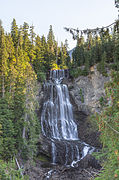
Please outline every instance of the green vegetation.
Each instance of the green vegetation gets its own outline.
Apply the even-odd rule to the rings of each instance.
[[[105,106],[101,114],[96,114],[94,119],[93,117],[93,119],[97,124],[97,126],[101,134],[100,137],[101,142],[103,145],[101,152],[96,155],[100,160],[101,158],[103,168],[102,172],[98,175],[100,176],[94,179],[99,180],[107,180],[111,179],[111,180],[119,178],[119,140],[118,142],[119,136],[119,72],[112,71],[112,81],[106,84],[105,87],[106,93],[106,97],[104,97],[108,100],[111,99],[110,103]]]
[[[104,76],[108,76],[108,69],[111,73],[111,81],[105,85],[105,89],[106,95],[100,98],[99,100],[101,107],[101,114],[97,113],[92,116],[91,120],[95,129],[100,132],[100,140],[102,144],[102,150],[94,155],[100,160],[102,165],[102,169],[100,173],[95,178],[95,180],[112,180],[119,179],[119,19],[113,25],[110,32],[110,27],[93,29],[92,30],[88,29],[83,31],[77,30],[78,35],[76,35],[77,41],[77,45],[72,55],[73,57],[71,62],[69,66],[71,70],[70,70],[72,77],[76,78],[80,75],[87,75],[93,72],[94,65],[97,64],[97,70]],[[74,29],[64,28],[72,34],[75,39]],[[115,1],[117,7],[119,8],[119,0]],[[79,34],[81,35],[79,38]],[[84,39],[85,36],[85,41]],[[81,74],[84,73],[86,74]]]
[[[50,26],[49,32],[46,40],[45,36],[40,37],[34,33],[34,26],[29,26],[26,22],[19,28],[17,24],[15,19],[13,19],[10,33],[5,33],[1,20],[0,23],[0,179],[4,180],[15,179],[23,179],[20,174],[15,161],[12,161],[17,157],[21,157],[24,161],[30,158],[31,160],[36,155],[37,149],[37,144],[40,131],[40,123],[36,113],[38,106],[39,102],[37,101],[38,89],[38,81],[43,82],[46,78],[46,72],[51,69],[66,68],[66,63],[68,56],[66,45],[61,44],[61,47],[58,47],[58,43],[56,41],[53,33],[52,26]]]
[[[14,159],[8,162],[4,162],[3,160],[0,160],[0,179],[3,180],[15,179],[16,180],[29,180],[29,177],[25,175],[24,178],[21,173],[22,173],[22,169],[17,170],[16,168],[16,164]]]
[[[40,154],[40,155],[37,156],[37,160],[38,159],[41,161],[45,162],[49,162],[48,156],[47,158],[45,155]]]
[[[90,69],[92,67],[96,64],[97,64],[97,68],[100,73],[104,76],[108,76],[107,70],[109,69],[113,69],[117,71],[119,70],[119,22],[118,20],[110,27],[102,28],[83,30],[80,32],[77,30],[75,31],[79,34],[76,35],[77,40],[77,44],[72,54],[72,60],[69,64],[69,68],[71,69],[71,74],[74,78],[79,76],[80,75],[86,75],[86,76],[91,72]],[[71,29],[66,28],[66,30],[71,32],[73,35],[74,36],[73,30]],[[80,33],[80,37],[79,35]]]
[[[80,88],[79,94],[81,98],[81,102],[84,103],[84,97],[82,89]]]
[[[103,145],[102,152],[96,155],[105,161],[102,161],[103,170],[95,180],[108,180],[119,179],[119,100],[119,27],[119,21],[116,21],[110,33],[109,28],[102,28],[101,30],[97,30],[99,33],[88,31],[86,40],[85,41],[82,32],[80,37],[77,38],[77,45],[73,53],[73,60],[70,61],[67,50],[67,41],[59,47],[53,32],[52,26],[50,26],[49,32],[47,38],[43,35],[43,36],[36,35],[34,31],[34,26],[29,26],[26,22],[19,28],[14,18],[13,20],[10,33],[5,33],[1,20],[0,23],[0,179],[5,180],[16,179],[28,179],[28,177],[22,177],[22,169],[18,170],[15,160],[16,157],[21,157],[24,161],[28,159],[33,159],[37,151],[37,144],[40,131],[40,124],[36,112],[39,103],[37,102],[38,88],[37,84],[38,81],[43,82],[46,78],[46,73],[51,69],[59,69],[63,68],[65,69],[70,68],[70,75],[75,78],[81,75],[87,76],[90,72],[91,67],[97,63],[97,69],[105,76],[108,76],[107,70],[112,69],[112,81],[105,85],[106,96],[100,98],[100,104],[102,107],[102,114],[97,114],[93,117],[93,121],[96,122],[96,126],[101,133],[100,138]],[[83,104],[84,100],[82,89],[80,89],[79,94]],[[45,157],[39,156],[40,160],[46,161]]]
[[[107,100],[106,98],[102,96],[102,98],[101,96],[99,100],[101,107],[102,107],[106,106]]]
[[[76,48],[73,52],[73,58],[72,62],[69,66],[73,67],[71,71],[71,75],[76,78],[80,75],[84,75],[81,73],[85,70],[86,74],[85,75],[89,75],[92,66],[97,64],[97,70],[104,76],[108,76],[107,70],[111,69],[110,70],[112,79],[111,82],[107,83],[105,87],[106,96],[99,99],[102,111],[101,114],[96,114],[92,119],[93,123],[97,123],[95,124],[97,130],[97,127],[101,134],[100,139],[103,147],[100,153],[96,153],[96,157],[101,160],[103,169],[99,175],[94,179],[99,180],[110,180],[119,179],[119,140],[118,142],[119,136],[119,21],[117,21],[112,30],[110,35],[109,29],[102,29],[98,35],[94,35],[90,32],[87,37],[87,39],[85,42],[83,36],[77,39],[77,44]]]

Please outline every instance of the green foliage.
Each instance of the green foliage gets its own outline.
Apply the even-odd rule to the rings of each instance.
[[[37,75],[38,79],[40,82],[44,82],[46,79],[46,73],[42,71],[38,71]]]
[[[33,62],[34,69],[37,75],[39,81],[44,81],[46,78],[45,73],[47,73],[47,70],[54,69],[58,69],[67,68],[67,63],[68,65],[69,58],[67,50],[66,45],[63,45],[63,43],[61,43],[61,47],[58,47],[58,43],[55,41],[55,37],[53,31],[52,26],[50,26],[49,32],[46,40],[45,36],[42,36],[41,38],[38,36],[36,37],[35,42],[35,58]]]
[[[108,76],[106,68],[108,66],[109,69],[109,65],[110,63],[110,68],[112,68],[115,70],[119,70],[119,28],[119,22],[117,21],[118,22],[114,25],[113,30],[111,34],[109,33],[109,29],[102,29],[98,35],[94,34],[95,33],[88,32],[87,37],[88,38],[84,41],[83,35],[81,33],[80,39],[78,36],[77,41],[77,45],[75,49],[72,54],[73,60],[71,64],[73,65],[71,66],[75,66],[77,72],[77,67],[85,66],[86,75],[90,73],[90,67],[96,64],[96,63],[98,64],[97,68],[100,73],[105,76]],[[72,73],[73,77],[77,76],[78,73]]]
[[[37,160],[38,159],[43,162],[49,162],[48,156],[47,158],[45,155],[38,154],[40,155],[37,156]]]
[[[7,160],[12,157],[13,157],[13,156],[15,152],[15,138],[14,140],[15,134],[13,121],[14,117],[13,109],[9,107],[9,106],[6,100],[2,98],[1,97],[0,104],[0,122],[1,126],[0,147],[0,158],[5,159],[3,160]]]
[[[18,27],[16,23],[16,21],[17,20],[13,19],[11,30],[11,35],[15,48],[17,48],[18,44]]]
[[[74,77],[72,78],[77,78],[79,76],[87,76],[89,73],[87,69],[85,67],[82,69],[79,67],[75,68],[75,66],[73,69],[73,66],[70,70],[70,76]]]
[[[81,102],[84,103],[84,97],[82,89],[80,88],[79,94],[81,98]]]
[[[8,162],[4,162],[3,160],[0,160],[0,179],[3,180],[9,180],[13,179],[18,180],[26,180],[30,179],[26,176],[23,176],[21,175],[22,169],[18,170],[16,166],[15,160],[14,159]]]
[[[46,40],[45,36],[40,37],[35,35],[34,30],[34,26],[29,27],[29,25],[25,22],[19,29],[15,19],[13,19],[11,29],[11,33],[5,35],[1,22],[0,23],[0,179],[5,180],[13,179],[17,180],[27,179],[27,177],[21,178],[21,171],[18,171],[14,161],[10,161],[19,154],[19,155],[24,161],[28,159],[33,159],[37,152],[37,144],[39,136],[40,130],[40,122],[36,113],[39,108],[39,103],[37,98],[38,94],[38,86],[37,79],[41,82],[46,81],[46,75],[47,71],[53,68],[67,68],[67,61],[68,55],[66,46],[62,42],[61,47],[58,47],[58,43],[55,41],[55,37],[51,26]],[[58,60],[60,60],[60,64],[59,67],[57,65]]]
[[[107,100],[106,98],[102,96],[103,97],[100,97],[99,101],[101,106],[104,107],[102,106],[106,106]]]
[[[105,88],[106,94],[106,95],[105,99],[109,101],[109,102],[104,108],[101,114],[99,115],[97,114],[95,118],[95,122],[96,122],[100,132],[101,133],[100,138],[101,141],[103,145],[103,148],[101,152],[97,154],[97,155],[99,158],[101,153],[101,159],[103,159],[102,164],[103,168],[104,167],[102,171],[99,175],[100,176],[94,179],[99,180],[107,180],[112,179],[119,178],[119,170],[118,172],[119,166],[119,140],[118,142],[119,136],[119,125],[118,127],[119,121],[119,72],[112,71],[112,81],[106,84]],[[104,97],[103,100],[101,97],[101,103],[105,102],[104,101]]]
[[[107,60],[106,56],[106,52],[104,52],[101,57],[101,61],[100,62],[97,66],[97,70],[104,76],[108,76],[106,69],[106,58]]]

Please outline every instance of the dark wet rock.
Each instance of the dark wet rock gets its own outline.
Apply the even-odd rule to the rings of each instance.
[[[63,180],[88,180],[97,175],[101,167],[98,161],[94,159],[95,158],[90,155],[87,155],[84,159],[77,163],[75,167],[70,167],[62,166],[56,165],[58,166],[51,166],[50,168],[48,167],[43,168],[41,165],[41,163],[37,163],[35,167],[31,165],[31,167],[27,168],[25,172],[25,174],[29,175],[29,180]]]
[[[85,158],[84,156],[84,160],[83,158],[82,160],[78,162],[78,167],[82,168],[83,169],[90,168],[91,167],[96,169],[100,169],[101,167],[100,162],[93,157],[92,155],[88,154]]]
[[[41,134],[40,135],[38,145],[39,153],[41,153],[46,154],[46,155],[50,153],[50,144],[49,139],[45,137]]]
[[[78,135],[79,139],[80,139],[88,144],[92,146],[100,149],[101,148],[101,144],[99,140],[99,136],[100,134],[93,126],[90,119],[90,116],[81,111],[78,111],[78,108],[73,99],[74,98],[70,98],[71,102],[73,106],[73,109],[74,119],[77,125],[78,131]]]

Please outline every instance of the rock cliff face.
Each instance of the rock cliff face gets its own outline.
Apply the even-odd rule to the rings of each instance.
[[[110,80],[110,77],[106,77],[99,73],[99,71],[97,71],[96,64],[93,68],[93,72],[89,75],[87,76],[81,76],[76,79],[72,82],[73,81],[62,82],[67,84],[69,89],[71,104],[73,105],[73,109],[74,119],[77,125],[78,129],[78,134],[80,139],[89,144],[93,146],[98,148],[100,147],[99,136],[99,132],[98,132],[93,128],[91,123],[90,122],[88,117],[95,112],[99,112],[101,111],[100,98],[104,96],[105,95],[104,84]],[[46,138],[41,135],[43,134],[40,135],[39,144],[39,153],[43,155],[47,155],[50,156],[50,151],[51,151],[49,147],[50,146]],[[39,98],[40,107],[39,114],[39,121],[40,119],[42,110],[43,98],[44,95],[42,89],[40,85]]]
[[[99,71],[97,71],[96,65],[95,65],[91,74],[85,77],[86,76],[81,76],[76,79],[75,79],[73,83],[71,81],[68,85],[71,97],[73,98],[78,108],[78,110],[83,112],[88,115],[95,112],[100,112],[101,109],[100,104],[100,98],[104,96],[105,95],[104,84],[110,80],[110,77],[106,77],[99,73]]]
[[[78,131],[78,135],[81,140],[92,146],[96,147],[96,149],[100,149],[101,145],[99,141],[99,133],[96,129],[92,128],[92,125],[88,117],[95,112],[101,112],[100,98],[104,96],[105,95],[104,84],[110,80],[110,77],[105,77],[100,74],[97,70],[96,66],[94,66],[93,71],[90,75],[85,77],[81,76],[74,80],[73,82],[71,81],[63,82],[68,85],[68,87],[70,95],[71,104],[73,105],[73,109],[74,119],[77,125]],[[68,180],[72,179],[87,180],[91,178],[93,174],[94,173],[98,173],[98,170],[100,170],[100,165],[97,160],[96,160],[90,155],[87,156],[78,163],[75,168],[56,165],[58,166],[52,166],[51,162],[51,158],[50,154],[51,150],[50,145],[48,139],[47,139],[41,135],[40,136],[38,144],[38,153],[37,157],[36,164],[35,166],[30,165],[26,165],[25,172],[25,174],[29,175],[29,179],[33,180],[37,179],[41,180],[48,179],[55,180],[64,179]],[[40,88],[38,100],[40,104],[40,109],[38,115],[40,120],[44,95],[41,86],[40,87]]]

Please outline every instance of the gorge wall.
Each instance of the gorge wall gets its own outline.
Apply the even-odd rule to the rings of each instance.
[[[91,113],[98,112],[98,113],[101,111],[100,98],[105,96],[105,93],[104,84],[110,80],[110,77],[106,77],[99,73],[101,72],[97,71],[97,66],[95,65],[92,69],[92,73],[87,76],[80,76],[73,81],[73,84],[72,82],[68,83],[68,87],[70,92],[71,97],[74,99],[75,103],[77,106],[79,111],[81,111],[88,115],[93,114]],[[110,72],[107,73],[110,74]]]

